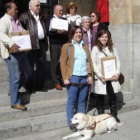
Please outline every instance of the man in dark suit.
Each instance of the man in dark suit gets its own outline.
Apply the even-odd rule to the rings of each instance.
[[[40,90],[44,91],[48,90],[44,86],[45,81],[46,77],[47,66],[46,61],[46,52],[48,48],[48,44],[47,37],[46,29],[44,19],[40,12],[41,9],[39,0],[30,0],[29,5],[29,10],[21,15],[19,19],[20,21],[20,22],[24,28],[24,29],[29,30],[31,38],[32,50],[27,53],[27,56],[29,60],[32,70],[33,75],[32,76],[27,83],[27,89],[30,93],[34,92],[39,89]],[[35,72],[35,66],[36,68],[36,75]]]
[[[53,11],[54,9],[54,13],[53,16],[48,19],[46,23],[47,29],[47,33],[49,37],[50,45],[51,64],[51,66],[52,78],[56,89],[58,90],[62,90],[62,86],[60,66],[59,60],[60,60],[61,49],[62,45],[68,41],[68,31],[63,30],[59,30],[51,31],[49,30],[50,26],[50,22],[53,18],[57,18],[66,20],[68,19],[62,18],[63,12],[63,7],[60,5],[55,5]]]

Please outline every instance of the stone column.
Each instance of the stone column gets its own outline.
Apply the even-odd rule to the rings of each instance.
[[[110,0],[110,30],[112,34],[113,41],[119,53],[121,62],[121,70],[122,72],[125,76],[125,82],[122,88],[125,91],[131,92],[133,93],[133,97],[140,97],[140,50],[140,15],[139,17],[140,1],[138,0]]]

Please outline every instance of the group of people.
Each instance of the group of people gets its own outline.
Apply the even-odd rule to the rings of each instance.
[[[51,68],[52,78],[54,82],[54,85],[57,90],[62,90],[63,84],[67,89],[68,98],[67,101],[67,123],[71,130],[75,130],[75,127],[71,125],[70,119],[71,120],[75,112],[86,113],[86,107],[87,97],[91,84],[92,86],[92,90],[97,96],[97,109],[99,114],[104,114],[104,99],[105,95],[109,95],[109,103],[111,114],[115,117],[118,122],[116,106],[116,93],[120,90],[120,86],[118,80],[120,72],[120,64],[119,57],[117,51],[112,42],[111,34],[108,30],[108,26],[104,23],[99,22],[101,17],[99,12],[95,11],[91,11],[90,16],[83,16],[77,15],[77,11],[78,7],[74,2],[70,2],[66,8],[67,13],[65,16],[63,13],[63,5],[55,5],[53,10],[54,14],[45,21],[41,13],[41,9],[39,0],[30,0],[29,5],[29,10],[26,12],[20,15],[19,20],[17,18],[18,9],[15,3],[10,2],[5,5],[5,14],[0,20],[0,40],[1,56],[5,61],[7,65],[9,73],[9,83],[11,102],[11,108],[22,110],[27,110],[26,106],[22,105],[19,96],[19,90],[23,85],[30,92],[35,92],[34,89],[34,78],[35,68],[39,73],[40,83],[41,89],[45,91],[43,84],[46,78],[46,71],[47,67],[46,62],[46,52],[48,49],[48,44],[47,35],[49,38],[50,49],[51,63]],[[29,30],[31,40],[32,50],[25,52],[19,52],[19,46],[13,42],[13,41],[7,34],[15,31],[22,31],[25,30]],[[116,73],[113,81],[108,81],[106,82],[105,78],[102,74],[101,67],[101,58],[109,56],[116,56],[117,64],[117,68]],[[69,27],[68,31],[64,30],[50,30],[50,26],[52,18],[57,18],[69,21]]]

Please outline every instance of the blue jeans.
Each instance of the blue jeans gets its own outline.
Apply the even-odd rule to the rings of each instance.
[[[76,104],[77,106],[77,113],[86,113],[86,101],[88,93],[88,84],[85,85],[81,87],[74,86],[72,85],[68,85],[67,88],[68,99],[67,102],[67,123],[70,127],[71,124],[70,121],[73,117],[75,113],[74,111]],[[86,83],[87,81],[87,76],[74,76],[74,75],[70,77],[70,82],[73,83],[77,84]]]
[[[9,73],[9,83],[10,93],[11,101],[11,105],[17,105],[21,103],[19,98],[18,91],[22,86],[24,86],[25,83],[29,77],[30,75],[31,77],[31,70],[28,60],[26,56],[23,52],[19,52],[21,53],[10,54],[10,56],[6,59],[4,60],[6,61]]]

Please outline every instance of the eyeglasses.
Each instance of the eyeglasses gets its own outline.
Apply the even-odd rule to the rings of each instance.
[[[40,5],[35,5],[36,7],[40,7]]]
[[[11,10],[18,11],[18,9],[16,8],[14,8]]]
[[[69,9],[76,10],[76,8],[75,8],[71,8]]]

